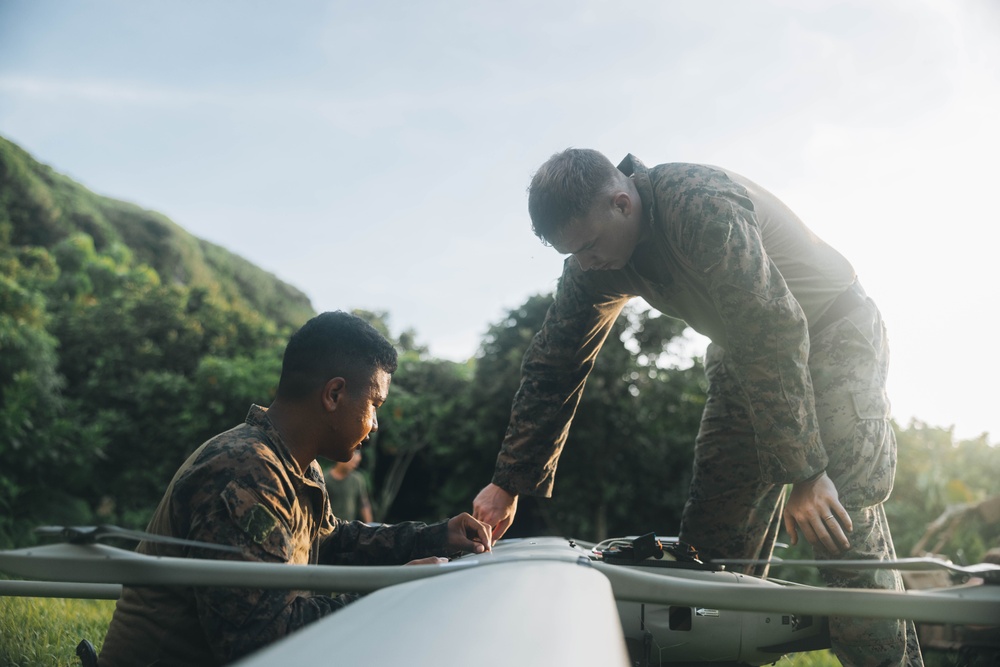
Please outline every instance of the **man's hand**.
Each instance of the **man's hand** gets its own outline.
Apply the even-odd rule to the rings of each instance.
[[[815,548],[822,548],[830,554],[836,554],[851,547],[845,532],[854,530],[848,511],[840,503],[836,487],[830,478],[824,473],[812,480],[795,484],[784,512],[784,524],[794,546],[798,542],[797,530],[801,530],[804,537]]]
[[[482,489],[474,500],[473,505],[473,514],[476,518],[492,527],[494,542],[500,539],[512,523],[516,513],[518,496],[507,492],[503,488],[491,483]]]
[[[491,526],[477,520],[467,513],[461,513],[448,521],[448,546],[451,550],[475,553],[481,553],[492,550]]]

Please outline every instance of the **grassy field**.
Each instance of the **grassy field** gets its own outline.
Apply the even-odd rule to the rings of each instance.
[[[47,598],[0,597],[0,667],[59,667],[78,666],[80,662],[75,653],[75,649],[80,640],[86,638],[93,642],[99,649],[114,609],[114,601]]]
[[[114,601],[102,600],[81,600],[45,598],[0,597],[0,667],[67,667],[80,665],[74,649],[81,639],[87,638],[99,649],[114,608]],[[786,657],[777,663],[781,667],[837,667],[840,663],[825,650]]]

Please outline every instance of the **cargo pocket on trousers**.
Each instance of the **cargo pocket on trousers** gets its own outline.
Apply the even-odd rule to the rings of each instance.
[[[834,479],[841,497],[841,502],[847,507],[854,509],[872,506],[884,501],[889,495],[892,489],[896,465],[896,443],[890,420],[890,403],[883,388],[852,392],[852,400],[857,420],[854,431],[854,440],[851,454],[844,463],[844,468]]]

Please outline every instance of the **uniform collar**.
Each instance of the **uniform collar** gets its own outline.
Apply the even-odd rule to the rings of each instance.
[[[648,168],[636,157],[629,152],[616,168],[627,176],[632,178],[640,197],[643,206],[644,222],[647,228],[651,227],[654,217],[655,202]]]
[[[316,483],[319,468],[316,462],[311,463],[307,470],[302,471],[298,463],[294,458],[283,441],[279,431],[270,420],[267,414],[267,408],[258,405],[252,404],[245,420],[247,424],[260,430],[265,434],[265,439],[287,468],[298,475]]]

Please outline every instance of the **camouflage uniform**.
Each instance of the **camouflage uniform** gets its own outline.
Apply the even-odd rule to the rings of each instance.
[[[643,202],[645,232],[629,263],[618,271],[582,271],[573,257],[566,260],[554,302],[523,360],[521,385],[514,400],[510,424],[498,457],[493,483],[514,493],[550,496],[557,463],[586,380],[597,354],[625,303],[637,295],[665,314],[679,318],[712,340],[706,359],[709,394],[696,446],[694,479],[679,535],[709,557],[753,558],[770,556],[779,525],[783,487],[828,472],[853,520],[852,550],[839,558],[894,558],[894,553],[882,506],[891,491],[896,455],[885,388],[888,353],[883,322],[874,303],[865,296],[848,261],[812,233],[780,200],[741,176],[716,167],[672,163],[649,169],[629,154],[618,168],[632,178]],[[834,647],[844,664],[922,664],[911,623],[832,620]],[[885,572],[830,574],[830,585],[902,589],[898,574]]]
[[[149,532],[212,543],[239,546],[241,555],[215,550],[142,542],[137,551],[153,555],[300,564],[374,565],[397,564],[447,551],[447,521],[432,525],[408,522],[378,528],[338,519],[332,515],[320,467],[314,462],[302,472],[266,415],[266,409],[252,405],[245,423],[213,438],[196,450],[176,473],[148,527]],[[301,591],[213,588],[125,588],[117,605],[100,657],[102,667],[121,665],[215,665],[230,662],[346,605],[357,595],[328,596]]]

